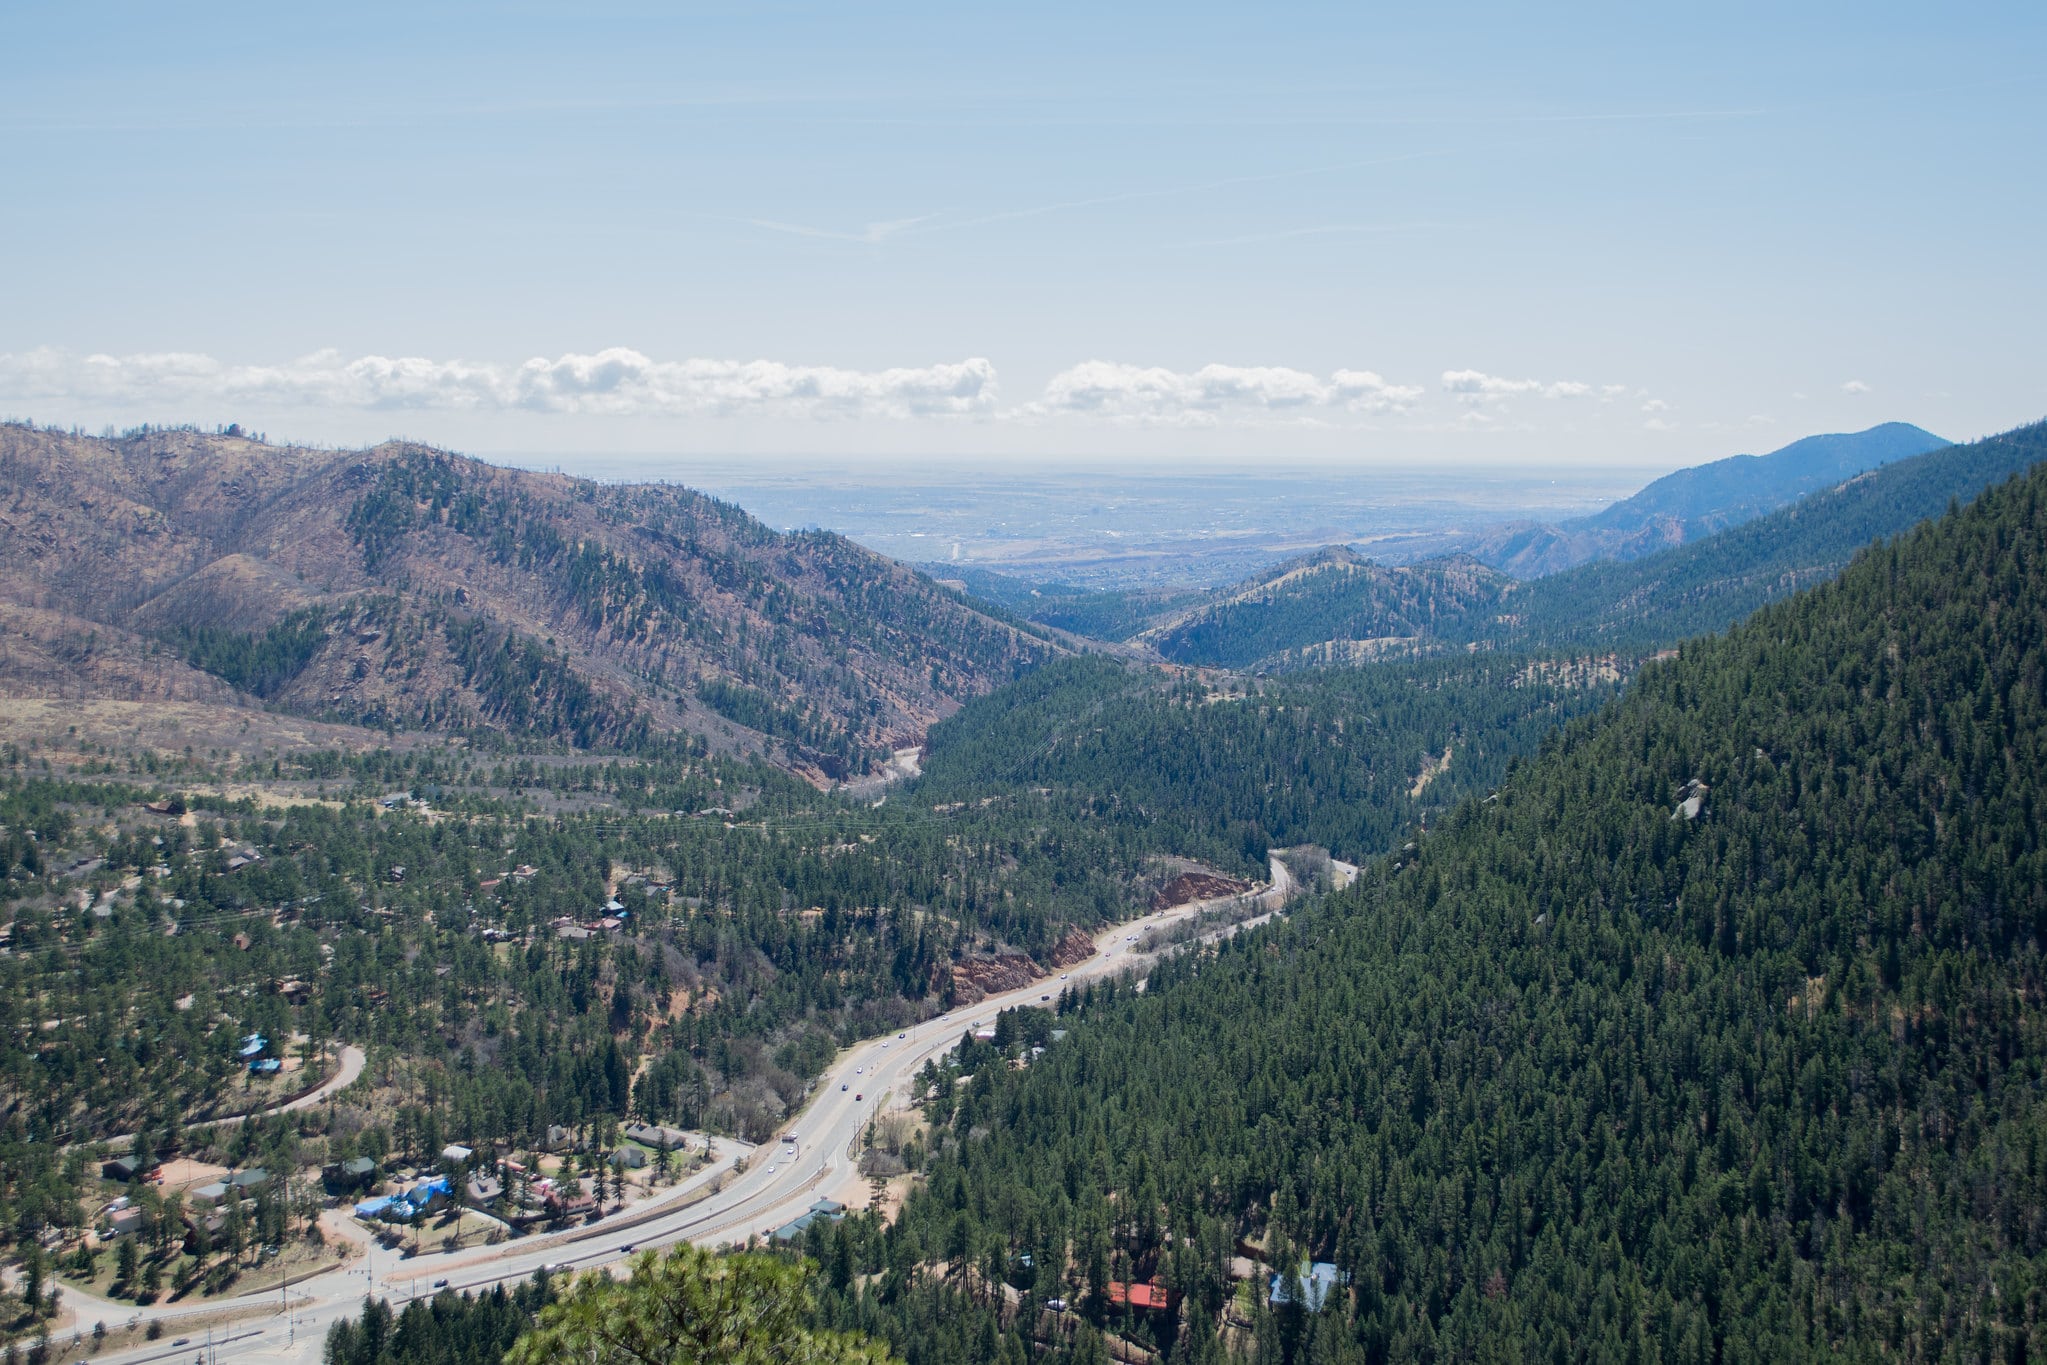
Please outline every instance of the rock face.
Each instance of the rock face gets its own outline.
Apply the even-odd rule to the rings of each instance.
[[[330,719],[445,729],[490,729],[588,745],[628,744],[684,730],[825,778],[865,771],[954,709],[1052,654],[1056,646],[967,604],[921,575],[830,534],[778,535],[736,508],[673,485],[611,485],[505,468],[405,442],[354,452],[271,446],[236,436],[160,430],[103,440],[0,424],[0,610],[7,613],[0,686],[13,694],[122,699],[230,697]]]
[[[1188,872],[1177,876],[1153,895],[1150,904],[1153,911],[1166,910],[1195,901],[1243,893],[1254,888],[1252,883],[1214,873]]]
[[[1023,953],[1003,953],[970,958],[954,964],[951,968],[954,998],[962,1005],[972,1005],[987,997],[1023,987],[1045,976],[1047,972]]]
[[[1072,926],[1053,949],[1051,956],[1054,967],[1064,969],[1075,965],[1086,960],[1094,955],[1095,949],[1093,940],[1085,931]]]

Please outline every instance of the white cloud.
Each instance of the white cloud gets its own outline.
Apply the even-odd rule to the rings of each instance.
[[[1390,384],[1373,371],[1339,369],[1325,379],[1305,371],[1283,367],[1245,367],[1211,364],[1190,373],[1093,359],[1061,372],[1048,382],[1043,399],[1025,410],[1026,416],[1047,413],[1092,415],[1123,422],[1168,425],[1213,425],[1226,416],[1247,417],[1286,415],[1306,417],[1318,410],[1338,409],[1364,413],[1404,411],[1423,391],[1417,387]]]
[[[0,396],[10,400],[69,399],[130,408],[191,401],[354,409],[500,410],[632,416],[712,416],[753,415],[921,417],[978,415],[993,411],[998,381],[992,362],[978,358],[933,366],[867,371],[776,362],[703,359],[659,361],[627,348],[532,359],[513,367],[467,361],[369,355],[350,359],[328,349],[279,365],[232,365],[202,354],[83,355],[43,348],[0,357]]]
[[[1549,382],[1531,379],[1511,379],[1491,375],[1475,370],[1443,371],[1441,382],[1443,390],[1462,402],[1475,403],[1498,401],[1518,396],[1537,396],[1554,399],[1584,397],[1594,392],[1593,386],[1582,382],[1566,380]]]
[[[1667,411],[1669,404],[1662,399],[1652,398],[1641,404],[1641,412],[1652,413]]]
[[[1866,394],[1871,391],[1869,385],[1857,379],[1851,379],[1841,386],[1843,392],[1852,395]]]

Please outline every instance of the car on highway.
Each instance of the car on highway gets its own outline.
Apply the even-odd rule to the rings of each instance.
[[[171,1344],[173,1348],[183,1346],[189,1344],[190,1339],[186,1337],[181,1337],[174,1340]]]
[[[622,1254],[631,1254],[636,1248],[636,1243],[626,1243],[621,1246],[620,1250]]]
[[[434,1280],[432,1288],[439,1289],[449,1287],[450,1281],[446,1278]]]
[[[1052,997],[1048,994],[1041,994],[1041,1002],[1049,1002]]]
[[[1062,981],[1069,979],[1069,974],[1065,973],[1061,973],[1059,979]]]
[[[855,1102],[864,1101],[864,1093],[856,1093],[854,1097]]]
[[[907,1039],[907,1032],[900,1032],[898,1036],[899,1040]]]
[[[856,1075],[864,1074],[864,1067],[856,1067]]]
[[[773,1175],[777,1169],[776,1165],[771,1164],[767,1168],[766,1174]]]
[[[841,1091],[843,1092],[849,1089],[849,1085],[842,1083],[841,1087]]]

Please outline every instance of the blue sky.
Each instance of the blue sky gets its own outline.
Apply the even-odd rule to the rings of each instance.
[[[11,189],[0,215],[0,413],[66,423],[243,422],[281,436],[351,443],[401,433],[486,452],[892,456],[1670,465],[1899,418],[1962,438],[2043,416],[2044,17],[2039,5],[1508,6],[890,5],[175,6],[13,2],[0,10],[0,172]]]

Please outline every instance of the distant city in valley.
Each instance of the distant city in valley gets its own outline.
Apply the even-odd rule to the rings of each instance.
[[[1454,544],[1456,533],[1520,519],[1560,520],[1589,513],[1633,492],[1663,470],[1608,468],[1535,474],[1488,468],[1446,470],[1329,466],[1105,472],[1070,466],[1031,473],[1025,461],[940,468],[875,461],[850,468],[782,462],[739,465],[692,459],[669,476],[739,505],[778,529],[829,528],[905,563],[958,564],[1088,588],[1219,586],[1285,558],[1333,543],[1352,543],[1386,562],[1408,562]],[[575,463],[603,477],[668,477],[661,464],[583,458]]]

